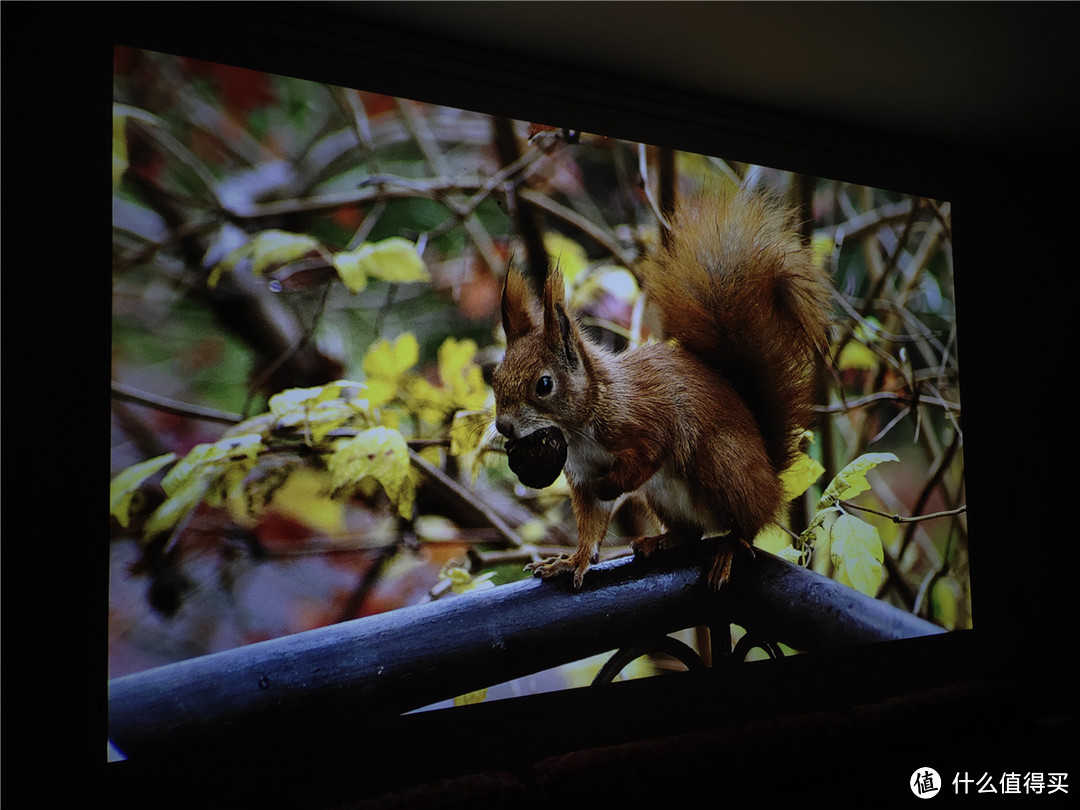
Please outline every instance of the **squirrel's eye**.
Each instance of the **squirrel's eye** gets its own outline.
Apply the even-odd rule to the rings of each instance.
[[[536,394],[539,396],[547,396],[553,391],[553,381],[550,376],[544,375],[537,380],[536,387]]]

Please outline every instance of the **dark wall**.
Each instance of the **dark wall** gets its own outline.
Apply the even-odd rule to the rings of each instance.
[[[27,764],[69,777],[49,780],[51,789],[78,783],[84,763],[104,760],[105,567],[97,553],[105,481],[109,299],[107,286],[111,46],[116,41],[408,96],[432,91],[442,102],[541,119],[590,130],[616,120],[620,135],[876,185],[953,199],[970,531],[977,639],[970,667],[959,667],[948,694],[910,698],[897,713],[876,716],[883,724],[828,725],[833,745],[890,735],[896,746],[921,740],[920,723],[954,725],[950,743],[995,753],[1016,736],[1050,750],[1073,736],[1072,703],[1065,685],[1070,632],[1064,594],[1070,569],[1072,435],[1070,350],[1075,289],[1074,159],[1052,116],[1038,117],[1023,107],[1008,128],[953,123],[939,133],[923,122],[906,129],[878,113],[858,122],[858,106],[842,93],[815,101],[812,114],[783,95],[710,97],[708,87],[640,83],[628,62],[576,62],[563,46],[538,57],[509,35],[496,44],[431,36],[429,24],[354,6],[271,4],[211,5],[38,5],[20,7],[27,19],[16,24],[9,4],[4,37],[6,224],[4,254],[9,303],[32,311],[33,329],[8,318],[7,364],[9,464],[20,464],[27,497],[19,502],[33,527],[34,542],[7,543],[8,578],[39,563],[43,554],[64,554],[66,574],[32,617],[5,618],[7,652],[34,650],[33,664],[5,679],[7,696],[26,685],[35,713],[34,730],[5,726],[5,754],[12,739]],[[1076,15],[1041,5],[1002,59],[1043,66],[1034,81],[1050,81],[1056,69],[1045,48]],[[28,424],[20,391],[60,377],[56,397],[32,396],[34,419],[53,426],[49,436],[76,434],[78,447],[102,465],[58,476],[55,458]],[[551,795],[605,783],[589,777],[600,753],[593,751],[580,768],[549,760],[528,764],[529,780],[562,773]],[[793,739],[812,746],[814,725],[791,716],[771,728],[747,727],[761,756]],[[741,748],[731,729],[687,747],[679,763],[717,761]],[[617,796],[648,750],[638,746],[608,760],[609,795]],[[1062,60],[1061,91],[1062,100],[1076,89],[1074,60]],[[41,693],[41,670],[68,675],[65,688]],[[974,72],[964,76],[965,89],[993,97],[993,72],[981,87]],[[1003,709],[1008,719],[989,731],[972,718]],[[70,519],[54,521],[58,501],[73,504]],[[516,795],[528,781],[514,778],[499,796]],[[968,34],[978,36],[979,13],[966,20]],[[557,741],[557,734],[539,722],[535,731]],[[873,758],[866,748],[858,761],[869,767]]]

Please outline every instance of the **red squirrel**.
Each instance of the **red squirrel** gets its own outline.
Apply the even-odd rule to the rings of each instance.
[[[745,192],[684,202],[674,213],[669,240],[641,269],[644,290],[667,338],[616,355],[590,341],[565,308],[564,278],[557,269],[548,273],[540,302],[520,274],[509,272],[503,294],[501,315],[507,343],[505,358],[495,372],[496,428],[510,443],[555,427],[565,436],[565,471],[579,532],[576,551],[530,564],[526,569],[543,578],[571,571],[575,588],[596,559],[616,498],[625,493],[638,492],[664,526],[664,534],[633,540],[634,553],[645,556],[664,546],[727,532],[709,571],[709,584],[718,589],[729,579],[735,548],[751,545],[758,531],[781,516],[784,502],[780,476],[794,458],[802,434],[811,423],[821,361],[827,348],[829,284],[794,227],[792,211],[778,202]]]

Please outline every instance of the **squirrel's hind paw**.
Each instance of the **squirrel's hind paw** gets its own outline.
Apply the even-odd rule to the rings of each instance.
[[[666,531],[656,535],[648,536],[640,536],[631,540],[630,545],[636,556],[648,558],[656,551],[671,548],[689,542],[697,541],[701,536],[700,531],[689,530],[684,532],[672,531]]]
[[[730,581],[733,563],[736,556],[744,551],[749,552],[750,556],[754,556],[752,545],[742,538],[721,538],[713,559],[708,576],[709,586],[714,590],[718,590]]]
[[[634,538],[630,544],[633,551],[636,556],[645,557],[649,557],[656,551],[662,548],[666,547],[667,533],[653,536],[642,536]]]

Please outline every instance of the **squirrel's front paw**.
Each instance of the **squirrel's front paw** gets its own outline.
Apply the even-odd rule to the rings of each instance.
[[[535,577],[546,578],[573,568],[573,566],[568,555],[564,554],[547,558],[527,564],[524,570],[532,573]]]
[[[564,554],[555,557],[551,557],[526,565],[525,570],[531,572],[534,576],[545,579],[555,575],[569,571],[574,571],[574,588],[580,588],[583,580],[583,575],[590,565],[591,561],[587,558],[579,558],[578,554],[570,556]]]

